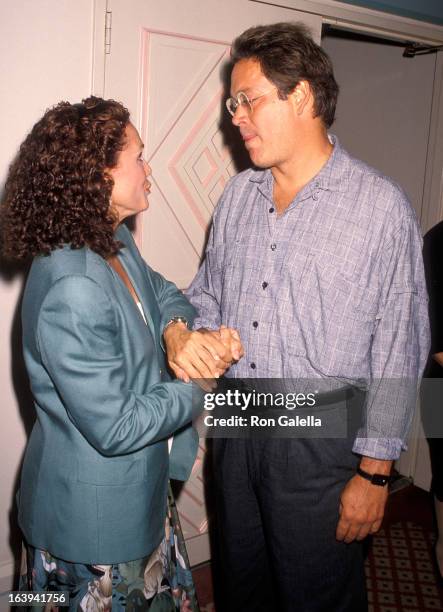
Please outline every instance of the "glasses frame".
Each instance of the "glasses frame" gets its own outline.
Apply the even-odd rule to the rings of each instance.
[[[245,92],[239,91],[235,97],[233,96],[227,98],[225,104],[228,111],[231,116],[234,116],[240,106],[245,106],[249,115],[254,111],[253,104],[254,102],[259,99],[278,89],[275,85],[273,88],[251,99]],[[243,102],[239,100],[240,95],[245,98]],[[234,110],[230,107],[234,104]]]

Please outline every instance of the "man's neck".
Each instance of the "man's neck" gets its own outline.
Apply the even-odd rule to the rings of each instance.
[[[283,212],[292,201],[300,190],[316,176],[327,161],[332,153],[333,147],[329,140],[325,130],[319,131],[318,130],[307,133],[301,139],[297,141],[297,150],[294,155],[293,158],[282,164],[271,169],[274,179],[274,191],[273,195],[275,204],[278,212]]]

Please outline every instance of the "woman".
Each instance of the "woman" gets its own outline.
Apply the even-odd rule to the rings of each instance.
[[[184,550],[172,550],[167,542],[177,542],[175,521],[165,529],[168,477],[185,480],[190,474],[199,440],[189,422],[201,411],[201,394],[192,384],[169,380],[161,343],[163,330],[179,316],[192,323],[194,310],[176,286],[148,267],[142,259],[123,220],[148,208],[150,168],[142,158],[143,144],[124,107],[117,102],[91,97],[78,104],[60,103],[44,115],[25,140],[10,173],[1,212],[4,254],[19,259],[34,257],[24,294],[22,312],[24,354],[38,416],[26,450],[18,496],[19,522],[27,544],[27,590],[65,590],[71,593],[70,608],[87,610],[122,609],[166,610],[192,609],[193,594],[191,572],[175,571],[172,561],[186,556]],[[177,581],[182,576],[186,584],[182,596]],[[170,455],[167,440],[175,432]]]

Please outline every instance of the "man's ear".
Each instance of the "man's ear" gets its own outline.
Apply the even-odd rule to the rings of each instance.
[[[311,88],[308,81],[302,79],[297,85],[294,89],[289,95],[293,102],[295,108],[298,115],[302,115],[304,111],[312,102],[312,95]]]

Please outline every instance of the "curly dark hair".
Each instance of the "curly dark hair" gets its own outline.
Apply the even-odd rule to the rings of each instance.
[[[129,122],[129,111],[118,102],[94,97],[90,97],[77,104],[61,102],[47,111],[35,125],[20,147],[18,154],[11,167],[5,186],[5,196],[0,206],[0,227],[3,255],[9,259],[25,259],[40,254],[47,254],[66,243],[75,249],[87,246],[104,257],[117,253],[120,245],[114,238],[114,229],[116,218],[109,206],[114,182],[106,170],[116,166],[118,154],[125,146],[125,129]]]
[[[314,97],[314,116],[320,116],[328,129],[335,119],[335,112],[339,88],[334,76],[331,60],[322,48],[314,42],[308,28],[303,23],[282,22],[269,25],[251,27],[234,40],[231,51],[231,57],[234,64],[243,59],[256,59],[260,64],[263,74],[277,87],[281,99],[286,99],[300,81],[305,80],[310,84]]]

